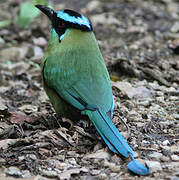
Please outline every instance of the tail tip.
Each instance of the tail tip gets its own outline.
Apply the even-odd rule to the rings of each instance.
[[[140,175],[148,175],[149,173],[149,169],[145,166],[140,163],[140,162],[135,159],[134,159],[130,161],[128,165],[128,169],[134,173]]]

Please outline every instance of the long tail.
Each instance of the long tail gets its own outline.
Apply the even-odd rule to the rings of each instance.
[[[130,156],[132,160],[130,162],[128,165],[128,169],[137,174],[141,175],[145,175],[149,174],[149,170],[138,161],[134,159],[134,153],[130,146],[127,143],[116,127],[114,125],[105,112],[104,112],[99,108],[95,111],[91,111],[87,110],[83,113],[87,114],[90,119],[96,128],[98,132],[101,136],[112,152],[119,153],[121,154],[127,158]]]

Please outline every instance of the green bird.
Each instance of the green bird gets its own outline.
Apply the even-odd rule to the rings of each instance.
[[[122,154],[126,158],[130,157],[131,161],[128,165],[129,170],[137,174],[144,175],[148,174],[149,172],[147,168],[134,159],[134,152],[113,124],[111,120],[113,116],[114,104],[114,100],[109,75],[95,37],[90,20],[84,16],[72,10],[67,9],[58,11],[57,12],[45,6],[40,5],[36,5],[36,7],[49,17],[52,24],[51,34],[47,50],[42,60],[42,75],[44,88],[58,116],[68,118],[74,120],[78,119],[81,115],[87,115],[104,141],[113,152]]]

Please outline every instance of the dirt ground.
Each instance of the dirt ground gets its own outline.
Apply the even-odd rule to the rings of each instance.
[[[91,19],[98,42],[111,77],[111,82],[115,99],[115,111],[113,121],[135,152],[135,157],[149,168],[150,172],[149,176],[141,177],[133,174],[127,170],[127,160],[110,152],[97,133],[94,127],[88,121],[82,120],[72,124],[70,120],[57,117],[42,87],[40,72],[40,62],[47,45],[49,34],[49,20],[43,15],[38,17],[25,29],[20,29],[15,22],[20,6],[25,1],[21,0],[0,1],[0,21],[7,19],[13,19],[14,23],[0,29],[0,179],[4,180],[19,179],[37,180],[58,179],[78,179],[85,180],[102,179],[106,180],[151,179],[160,179],[179,180],[179,82],[179,0],[152,0],[148,1],[138,0],[102,0],[84,1],[70,0],[52,1],[56,10],[68,8],[81,12]]]

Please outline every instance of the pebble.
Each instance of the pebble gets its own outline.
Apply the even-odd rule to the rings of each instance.
[[[5,173],[10,176],[18,177],[18,178],[22,177],[22,173],[19,168],[13,166],[8,168],[5,170]]]
[[[174,161],[179,161],[179,156],[177,155],[171,155],[171,160]]]
[[[91,175],[99,175],[101,171],[99,170],[92,170],[90,171]]]
[[[161,159],[162,162],[167,162],[171,159],[170,158],[166,156],[162,156]]]
[[[177,120],[179,120],[179,114],[173,114],[173,117]]]
[[[165,103],[164,98],[163,96],[159,97],[156,97],[156,101],[160,103]]]
[[[162,145],[166,146],[170,144],[171,143],[167,140],[166,140],[162,142]]]
[[[47,45],[47,40],[45,38],[41,37],[37,38],[35,38],[33,39],[33,43],[38,46],[42,46],[42,47]]]
[[[111,171],[115,173],[119,173],[121,170],[121,166],[117,165],[115,166],[110,167]]]
[[[34,105],[28,104],[26,104],[22,106],[18,109],[28,114],[37,112],[38,111],[38,107]]]
[[[96,159],[94,158],[101,159],[110,159],[110,154],[106,152],[102,151],[98,151],[95,153],[89,154],[85,156],[84,155],[84,159]]]
[[[158,96],[164,96],[164,93],[161,91],[157,91],[156,94]]]
[[[28,52],[28,47],[24,46],[22,47],[11,47],[4,49],[0,50],[0,59],[1,63],[3,61],[5,62],[7,60],[14,60],[12,61],[17,60],[23,60],[27,54]]]
[[[161,164],[157,161],[146,161],[146,164],[149,169],[149,170],[152,174],[152,172],[162,171],[162,169]]]
[[[154,152],[153,153],[149,155],[149,157],[155,160],[160,160],[162,156],[162,153]]]
[[[52,170],[50,171],[49,171],[42,169],[40,172],[40,174],[44,176],[50,177],[54,178],[52,177],[57,177],[58,176],[57,172]]]
[[[179,177],[175,176],[173,176],[169,179],[172,180],[179,180]]]
[[[27,178],[31,177],[30,171],[26,170],[23,170],[22,172],[22,176],[23,178]]]
[[[101,173],[98,175],[98,179],[100,180],[104,180],[108,179],[108,177],[105,173]]]

